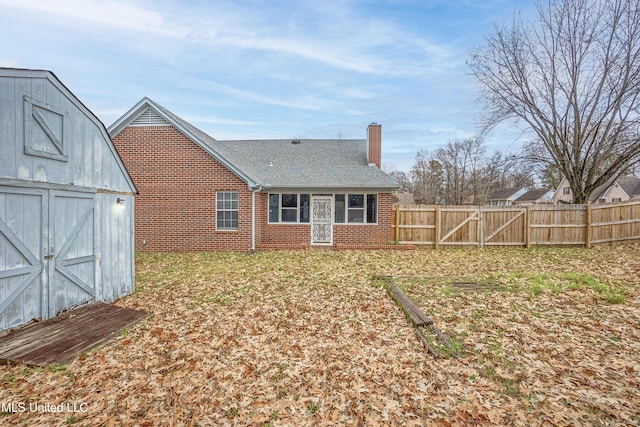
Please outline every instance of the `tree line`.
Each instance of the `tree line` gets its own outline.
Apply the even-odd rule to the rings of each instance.
[[[416,200],[424,204],[476,204],[481,205],[486,203],[491,192],[503,188],[533,188],[536,182],[547,188],[557,188],[562,177],[558,170],[548,165],[533,163],[519,156],[505,154],[500,151],[489,152],[482,138],[472,137],[466,139],[451,141],[445,146],[433,151],[421,150],[416,154],[415,161],[409,172],[394,171],[389,173],[400,184],[400,191],[413,193]]]

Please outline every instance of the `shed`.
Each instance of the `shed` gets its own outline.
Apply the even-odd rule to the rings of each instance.
[[[111,302],[132,292],[134,288],[134,251],[133,240],[135,188],[102,122],[50,71],[0,68],[0,331],[38,319],[48,319],[65,310],[93,301]]]

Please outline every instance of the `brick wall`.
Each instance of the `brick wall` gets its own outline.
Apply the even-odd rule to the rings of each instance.
[[[251,249],[251,193],[247,184],[172,126],[127,127],[112,140],[139,192],[135,201],[135,251],[170,252],[228,250],[245,251]],[[309,247],[311,238],[310,224],[268,224],[268,193],[257,193],[256,198],[256,248],[261,249],[296,249]],[[356,224],[334,224],[334,244],[386,244],[389,240],[391,225],[391,193],[378,193],[378,225]],[[237,231],[216,231],[216,191],[237,191],[239,196],[239,226]]]
[[[256,205],[257,211],[256,216],[259,220],[257,232],[256,245],[258,249],[280,249],[309,247],[311,240],[311,224],[268,224],[268,197],[267,193],[260,193],[256,199]],[[391,226],[391,193],[378,193],[378,224],[334,224],[333,233],[334,245],[345,244],[385,244],[389,242]]]
[[[391,193],[378,193],[378,225],[360,224],[351,225],[347,224],[334,224],[334,244],[385,244],[389,242],[391,230]]]
[[[135,246],[137,251],[170,252],[224,250],[249,250],[251,246],[251,192],[247,189],[247,184],[172,126],[128,127],[112,139],[139,193],[135,201]],[[216,231],[216,191],[239,191],[239,231]]]

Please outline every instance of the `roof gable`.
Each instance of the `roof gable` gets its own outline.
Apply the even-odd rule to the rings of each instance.
[[[109,132],[112,137],[116,136],[126,128],[130,126],[173,126],[200,147],[247,183],[251,189],[257,186],[256,179],[241,170],[229,160],[230,155],[226,153],[224,148],[219,145],[215,144],[215,139],[150,99],[146,97],[141,100],[109,127]]]
[[[128,126],[158,126],[169,125],[173,126],[245,181],[252,188],[267,187],[290,188],[347,188],[393,189],[398,187],[397,183],[379,168],[368,164],[366,140],[316,139],[241,140],[229,141],[219,141],[189,123],[153,101],[145,97],[108,128],[113,138]]]
[[[167,120],[154,109],[150,106],[139,115],[128,125],[133,127],[152,126],[171,126],[171,123]]]
[[[623,176],[616,181],[621,188],[626,192],[629,197],[640,194],[640,178],[633,176]]]

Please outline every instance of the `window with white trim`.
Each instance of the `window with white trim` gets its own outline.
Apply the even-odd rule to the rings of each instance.
[[[269,195],[269,210],[268,217],[269,223],[309,223],[310,201],[310,194],[282,193],[273,193]]]
[[[218,191],[216,194],[216,229],[221,230],[238,230],[238,192],[234,191]]]
[[[364,223],[373,224],[377,223],[377,194],[336,194],[334,197],[334,219],[335,223]]]

